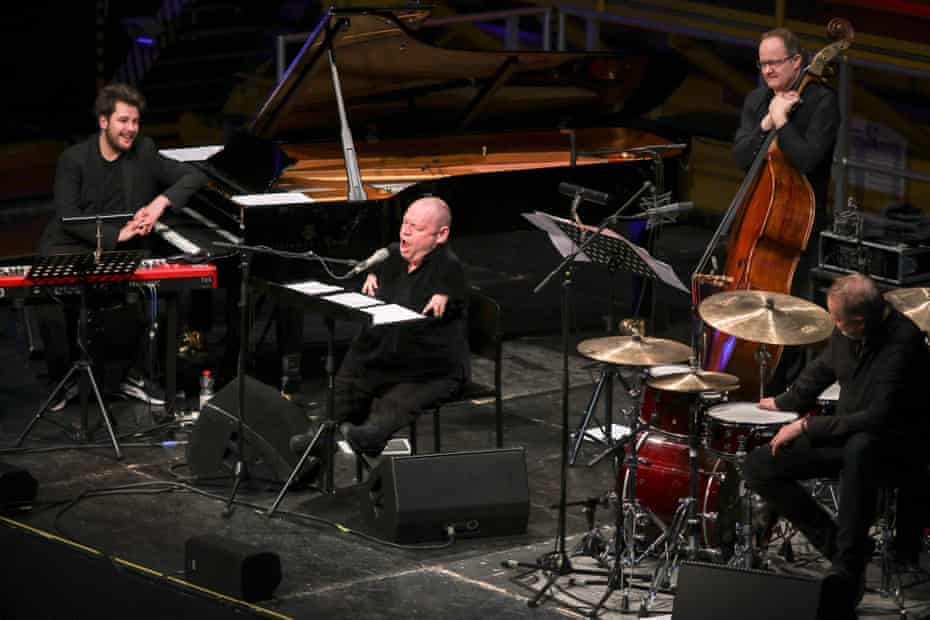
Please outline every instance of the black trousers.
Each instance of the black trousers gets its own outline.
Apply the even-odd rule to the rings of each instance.
[[[834,445],[814,447],[806,435],[801,436],[774,457],[769,445],[758,447],[746,457],[743,473],[747,484],[764,498],[783,516],[792,522],[824,556],[830,559],[835,567],[857,576],[865,568],[868,530],[876,517],[880,487],[902,485],[906,492],[912,489],[902,482],[913,480],[920,468],[921,455],[893,441],[879,438],[866,433],[857,433]],[[821,477],[840,477],[839,513],[835,524],[827,513],[797,481]]]
[[[431,379],[414,382],[400,382],[372,373],[346,372],[340,370],[336,377],[335,390],[335,418],[338,423],[347,422],[356,425],[363,425],[366,430],[366,436],[371,438],[370,444],[362,447],[381,449],[394,433],[416,420],[422,412],[457,396],[461,391],[463,384],[460,379],[444,378]]]
[[[145,311],[140,301],[127,301],[125,295],[91,294],[88,299],[88,353],[96,366],[113,359],[127,359],[138,371],[149,367],[155,347],[149,346],[148,335],[145,329]],[[45,349],[45,355],[49,379],[54,385],[60,381],[81,354],[78,341],[79,304],[77,299],[67,298],[58,303],[41,304],[35,308]]]

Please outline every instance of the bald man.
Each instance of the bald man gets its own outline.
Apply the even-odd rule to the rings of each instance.
[[[336,420],[343,424],[343,434],[356,452],[371,457],[379,456],[393,433],[409,424],[424,410],[457,395],[470,376],[470,356],[467,339],[466,310],[467,305],[466,284],[463,267],[448,245],[451,226],[451,213],[447,204],[439,198],[427,197],[414,201],[404,214],[398,242],[389,246],[389,258],[366,278],[361,290],[366,294],[422,312],[428,320],[390,327],[383,326],[366,328],[354,340],[336,376]],[[291,441],[291,449],[302,454],[312,435],[307,434],[294,436]]]
[[[875,518],[878,492],[881,486],[904,487],[926,467],[926,443],[930,435],[927,411],[930,358],[923,334],[915,324],[887,304],[873,281],[864,275],[855,274],[837,279],[828,291],[827,304],[835,328],[824,350],[801,374],[788,391],[758,403],[764,409],[802,412],[811,410],[824,389],[837,381],[841,389],[835,415],[802,418],[781,428],[770,444],[758,447],[747,456],[743,471],[747,483],[799,529],[832,564],[824,585],[824,594],[832,603],[830,618],[851,618],[863,591],[865,570],[873,549],[867,533]],[[797,482],[804,479],[840,476],[839,512],[835,521]],[[905,533],[900,518],[895,548],[900,552],[913,551],[920,527]],[[899,518],[903,515],[899,497]]]

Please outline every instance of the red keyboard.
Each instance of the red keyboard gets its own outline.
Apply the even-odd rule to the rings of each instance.
[[[89,276],[86,281],[92,284],[101,284],[115,282],[124,282],[137,286],[153,286],[163,290],[176,290],[216,288],[216,266],[211,264],[172,263],[162,259],[147,259],[131,274]],[[25,277],[31,267],[27,264],[0,268],[0,298],[22,298],[52,294],[68,294],[76,291],[76,286],[82,283],[82,279],[77,277],[67,277],[32,280]]]

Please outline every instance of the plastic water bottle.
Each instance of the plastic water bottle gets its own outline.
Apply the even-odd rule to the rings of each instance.
[[[200,377],[199,409],[202,412],[206,404],[214,395],[214,378],[212,375],[210,370],[203,370]]]

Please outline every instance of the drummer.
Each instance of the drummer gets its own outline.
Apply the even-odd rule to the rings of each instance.
[[[782,427],[769,444],[757,448],[747,456],[744,471],[746,482],[786,518],[790,520],[832,564],[824,582],[824,596],[834,603],[835,617],[852,617],[864,590],[864,573],[873,549],[867,533],[876,516],[877,496],[880,486],[903,487],[910,471],[912,480],[925,465],[926,439],[930,434],[930,417],[927,410],[930,370],[930,357],[921,332],[913,322],[887,304],[873,281],[864,275],[854,274],[837,279],[828,291],[827,306],[835,327],[823,352],[806,367],[788,391],[758,403],[763,410],[808,411],[825,388],[837,380],[841,390],[835,415],[802,418]],[[841,474],[839,512],[835,523],[797,481],[820,477],[836,477]],[[907,540],[902,540],[900,527],[894,549],[902,554],[919,550],[920,522]]]

